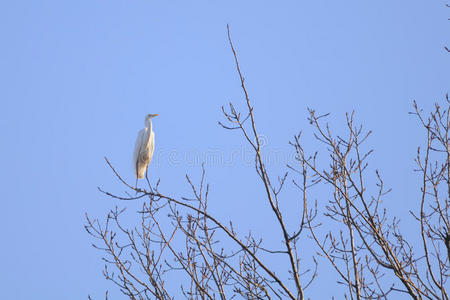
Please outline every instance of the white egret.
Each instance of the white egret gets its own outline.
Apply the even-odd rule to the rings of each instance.
[[[137,180],[144,177],[147,170],[148,166],[151,161],[153,155],[154,149],[154,133],[152,129],[152,124],[151,119],[159,114],[148,114],[145,118],[145,128],[139,131],[136,142],[134,152],[133,160],[136,179],[136,187],[137,185]]]

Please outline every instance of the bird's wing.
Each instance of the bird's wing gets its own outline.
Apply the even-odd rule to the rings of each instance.
[[[153,156],[155,143],[154,137],[154,133],[153,130],[150,134],[149,142],[148,146],[149,156],[149,164],[151,161]]]
[[[145,133],[145,129],[143,129],[139,131],[136,141],[133,156],[133,168],[137,177],[138,173],[138,162],[140,154],[140,150],[145,146],[143,145]]]

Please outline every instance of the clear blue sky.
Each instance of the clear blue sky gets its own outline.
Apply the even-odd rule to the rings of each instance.
[[[83,228],[85,211],[100,218],[110,207],[125,205],[100,195],[96,186],[118,192],[122,190],[102,159],[106,155],[126,178],[132,178],[131,159],[135,138],[146,113],[160,113],[154,124],[158,157],[151,164],[151,179],[161,178],[163,191],[174,196],[185,195],[188,190],[183,177],[187,173],[199,176],[201,160],[213,151],[228,159],[231,152],[243,150],[243,139],[233,132],[224,131],[216,123],[222,119],[220,107],[228,102],[244,103],[226,36],[226,23],[230,24],[255,111],[260,133],[267,138],[267,148],[282,153],[287,159],[269,164],[271,172],[282,175],[291,150],[286,143],[300,130],[309,131],[306,107],[332,113],[331,120],[338,130],[343,126],[346,111],[356,110],[358,120],[375,132],[370,142],[375,149],[371,167],[380,169],[393,192],[389,198],[390,213],[411,220],[404,208],[414,208],[418,202],[417,177],[412,172],[416,146],[423,142],[423,135],[415,119],[408,114],[413,99],[428,109],[434,101],[442,100],[449,87],[449,54],[442,48],[449,43],[450,12],[443,1],[223,1],[85,1],[3,1],[0,5],[0,91],[1,107],[0,128],[2,144],[0,151],[2,200],[0,221],[2,269],[0,283],[2,299],[85,299],[89,293],[98,300],[111,285],[102,278],[100,254],[89,246],[92,241]],[[257,203],[261,195],[253,167],[241,156],[227,162],[206,164],[208,181],[211,185],[211,207],[224,222],[232,216],[243,232],[268,230],[264,220],[271,217],[267,203]],[[341,289],[321,289],[318,284],[311,287],[310,296],[316,299],[334,294],[339,297]],[[247,213],[251,207],[257,207],[255,214]],[[286,197],[295,199],[296,195],[287,193]]]

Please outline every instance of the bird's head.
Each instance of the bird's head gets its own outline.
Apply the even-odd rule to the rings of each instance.
[[[145,121],[148,122],[153,118],[159,115],[157,114],[150,114],[146,115]]]

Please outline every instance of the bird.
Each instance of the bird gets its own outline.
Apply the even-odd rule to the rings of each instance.
[[[136,141],[135,145],[133,158],[134,168],[136,179],[136,188],[138,179],[144,178],[148,169],[148,166],[151,161],[153,156],[155,143],[154,138],[154,133],[152,129],[152,124],[151,119],[159,115],[157,114],[147,114],[145,118],[145,128],[139,131]]]

